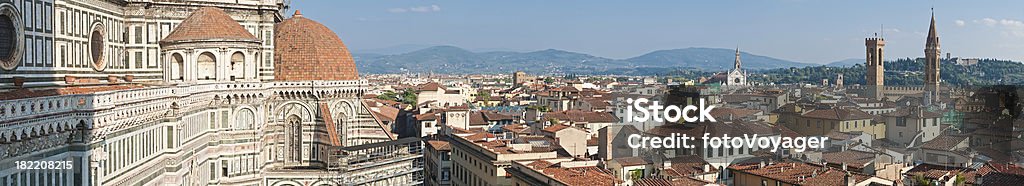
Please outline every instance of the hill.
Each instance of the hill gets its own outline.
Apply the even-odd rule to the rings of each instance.
[[[654,51],[640,56],[626,59],[610,59],[582,53],[551,49],[529,52],[494,51],[490,52],[476,52],[452,46],[434,46],[405,53],[386,55],[375,53],[358,53],[354,55],[359,72],[372,74],[389,73],[434,73],[457,74],[482,73],[507,73],[520,70],[533,74],[616,74],[647,75],[670,71],[674,69],[695,69],[709,71],[723,71],[732,68],[734,59],[734,49],[691,48]],[[801,63],[741,52],[744,69],[766,69],[810,66],[815,64]]]

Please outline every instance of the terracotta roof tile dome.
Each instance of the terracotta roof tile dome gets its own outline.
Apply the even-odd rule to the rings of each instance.
[[[160,42],[167,43],[187,42],[196,41],[258,41],[260,40],[246,30],[235,20],[219,8],[213,7],[202,7],[194,12],[181,22],[181,24],[177,27],[165,38]]]
[[[274,74],[276,80],[289,81],[330,80],[358,80],[358,73],[353,58],[337,34],[322,24],[304,17],[297,10],[294,16],[280,23],[275,26],[275,65]]]

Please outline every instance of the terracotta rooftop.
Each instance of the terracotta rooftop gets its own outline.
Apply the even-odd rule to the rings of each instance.
[[[858,109],[840,108],[834,108],[830,109],[820,109],[811,111],[804,114],[805,117],[824,119],[835,120],[840,120],[844,121],[849,120],[872,119],[872,115]]]
[[[848,172],[832,168],[823,167],[819,165],[810,164],[799,162],[785,162],[781,163],[768,164],[761,168],[759,164],[733,164],[727,168],[735,172],[741,172],[767,178],[794,185],[845,185],[844,179]],[[858,173],[850,173],[852,177],[858,182],[866,180],[872,177]]]
[[[696,155],[686,155],[682,156],[678,156],[667,160],[671,163],[670,169],[666,169],[666,174],[675,176],[680,177],[688,177],[694,174],[713,173],[719,170],[713,166],[712,166],[701,157]],[[708,171],[704,170],[705,165],[709,165],[708,167]]]
[[[886,113],[882,115],[893,117],[899,117],[922,118],[937,118],[942,117],[942,114],[934,112],[927,111],[921,110],[913,110],[909,108],[901,108],[892,112]]]
[[[358,73],[353,59],[349,51],[337,34],[325,26],[315,21],[305,18],[297,10],[295,16],[275,25],[275,49],[274,54],[275,66],[274,70],[275,80],[290,81],[335,80],[358,80]]]
[[[436,91],[444,89],[437,83],[435,82],[430,82],[428,83],[422,84],[417,87],[418,90],[423,91]]]
[[[513,116],[499,113],[491,111],[481,110],[480,113],[482,113],[484,118],[488,121],[508,120],[512,120],[513,118]]]
[[[449,142],[448,141],[438,140],[428,140],[427,143],[429,145],[433,148],[440,151],[451,151],[452,149]]]
[[[432,112],[430,112],[421,114],[415,116],[416,120],[420,121],[424,121],[435,120],[437,119],[436,113]]]
[[[710,182],[699,180],[689,177],[685,177],[681,178],[672,179],[662,178],[645,178],[637,180],[634,180],[634,186],[698,186],[711,184]]]
[[[618,119],[610,113],[604,112],[594,112],[578,110],[567,110],[565,111],[555,112],[551,112],[544,115],[545,120],[550,119],[557,119],[563,121],[581,122],[596,123],[612,123],[617,122]]]
[[[569,128],[569,126],[560,124],[552,124],[551,126],[547,127],[544,128],[543,131],[548,132],[554,133],[564,129]]]
[[[723,119],[730,118],[741,118],[755,115],[762,111],[758,110],[749,109],[735,108],[721,107],[717,107],[709,112],[714,118],[719,119],[719,118]]]
[[[569,168],[563,167],[559,164],[554,164],[544,160],[538,160],[525,165],[528,167],[566,185],[575,186],[611,185],[621,184],[624,181],[619,180],[613,176],[607,171],[595,166],[591,166],[573,167]]]
[[[871,153],[858,151],[854,150],[845,150],[847,151],[835,152],[823,153],[822,156],[823,159],[830,164],[841,165],[845,163],[848,167],[859,169],[865,168],[869,163],[874,162],[875,158],[875,154]]]
[[[472,112],[470,113],[469,124],[472,125],[487,125],[489,124],[485,118],[484,118],[482,113],[478,112]]]
[[[506,132],[509,132],[521,134],[525,134],[530,132],[531,130],[531,128],[525,125],[521,124],[511,124],[503,126],[502,125],[502,129]]]
[[[965,177],[965,183],[974,183],[977,176],[987,174],[993,171],[991,167],[984,166],[977,170],[968,168],[952,167],[929,164],[918,164],[903,174],[905,175],[918,176],[918,175],[931,180],[946,180],[951,178],[951,177],[959,174]]]
[[[553,152],[562,148],[554,143],[553,139],[540,136],[528,136],[515,138],[514,140],[501,139],[497,139],[495,135],[487,132],[479,131],[460,131],[463,132],[470,132],[461,134],[471,134],[467,136],[457,136],[496,154],[509,154],[526,153],[549,152]],[[528,151],[517,150],[512,148],[509,144],[520,144],[529,143],[533,144],[536,142],[537,145],[532,145]],[[452,128],[456,130],[460,128],[454,127]]]
[[[161,40],[161,43],[171,43],[200,41],[251,41],[258,42],[259,40],[221,9],[214,7],[202,7],[195,11],[181,22],[168,36]]]
[[[936,137],[929,141],[922,144],[920,148],[926,149],[941,150],[955,150],[956,146],[968,139],[968,136],[952,135],[944,134]]]
[[[372,103],[377,99],[367,99],[363,101],[373,109],[370,109],[371,113],[379,119],[386,121],[393,122],[397,120],[400,110],[396,108],[386,105],[376,106]]]
[[[625,157],[615,158],[610,161],[613,161],[618,162],[620,165],[625,166],[630,166],[645,165],[652,164],[653,162],[644,158],[635,156],[630,156],[632,157]]]

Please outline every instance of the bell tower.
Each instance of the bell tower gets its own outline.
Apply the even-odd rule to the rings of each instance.
[[[877,36],[865,39],[866,51],[866,85],[868,86],[868,90],[866,93],[868,97],[880,100],[884,97],[883,93],[884,87],[884,52],[885,42],[884,38],[880,37]]]
[[[936,29],[936,23],[934,13],[932,11],[931,21],[927,38],[926,45],[924,50],[925,54],[925,76],[924,80],[925,86],[925,91],[931,92],[929,93],[933,95],[933,98],[937,98],[940,92],[939,86],[940,80],[940,62],[941,51]],[[932,99],[937,101],[938,99]]]

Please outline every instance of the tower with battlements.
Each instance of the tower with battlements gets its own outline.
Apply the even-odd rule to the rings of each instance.
[[[866,52],[866,84],[868,87],[868,97],[874,98],[880,100],[883,98],[884,82],[884,52],[885,42],[884,38],[879,37],[865,38]]]

